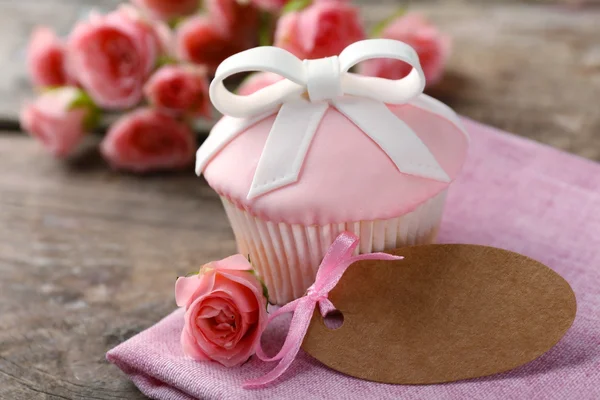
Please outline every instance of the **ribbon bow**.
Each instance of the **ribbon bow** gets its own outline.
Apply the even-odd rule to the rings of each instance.
[[[336,239],[327,252],[317,272],[315,283],[307,290],[306,295],[289,303],[270,315],[267,325],[275,318],[282,314],[290,312],[294,312],[287,337],[279,353],[273,357],[268,357],[259,342],[256,353],[261,361],[279,361],[278,365],[263,377],[245,382],[243,387],[250,388],[261,387],[273,381],[282,375],[289,367],[297,355],[309,326],[315,308],[318,304],[322,317],[336,309],[328,298],[329,292],[335,287],[348,267],[356,261],[367,260],[399,260],[403,258],[384,253],[376,253],[352,256],[359,240],[353,233],[343,232]]]
[[[440,102],[422,94],[425,84],[425,78],[416,52],[408,44],[388,39],[375,39],[352,43],[338,56],[314,60],[300,60],[284,49],[273,47],[257,47],[229,57],[218,68],[210,87],[210,96],[215,108],[232,118],[223,119],[197,152],[196,172],[200,174],[214,155],[250,126],[279,110],[257,166],[248,197],[253,198],[297,181],[312,139],[329,106],[333,106],[355,124],[385,152],[400,172],[449,183],[450,178],[426,146],[411,128],[390,111],[386,104],[421,103],[416,105],[449,120],[464,132],[454,112]],[[375,58],[391,58],[406,62],[413,68],[406,77],[396,80],[356,75],[347,71],[360,62]],[[223,81],[231,75],[251,71],[269,71],[286,78],[247,96],[234,95],[224,85]]]

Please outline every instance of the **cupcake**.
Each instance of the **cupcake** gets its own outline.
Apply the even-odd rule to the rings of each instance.
[[[263,47],[249,50],[223,61],[211,86],[211,100],[225,116],[215,126],[197,154],[196,170],[220,196],[234,232],[240,253],[248,255],[268,288],[271,302],[284,304],[303,295],[314,279],[322,258],[338,234],[344,231],[354,232],[360,239],[359,253],[382,251],[408,245],[431,243],[435,240],[449,186],[459,173],[467,154],[468,138],[455,113],[445,105],[423,94],[424,78],[416,53],[407,44],[383,39],[356,42],[337,57],[302,62],[282,49]],[[376,56],[401,59],[414,67],[407,77],[397,81],[355,75],[346,72],[357,63]],[[221,82],[231,74],[256,69],[268,70],[282,75],[285,79],[247,96],[236,96],[227,91]]]

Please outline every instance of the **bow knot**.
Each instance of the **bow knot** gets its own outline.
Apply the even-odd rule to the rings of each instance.
[[[314,303],[313,308],[318,305],[320,313],[324,319],[330,311],[335,310],[335,306],[332,303],[328,298],[328,292],[318,291],[315,289],[313,284],[307,291],[305,297]]]
[[[314,284],[308,288],[306,292],[306,297],[310,298],[315,301],[319,301],[324,295],[326,298],[326,294],[322,294],[317,291],[314,286]]]
[[[328,294],[337,284],[348,267],[356,261],[365,260],[399,260],[403,258],[384,253],[376,253],[353,256],[352,255],[358,244],[358,237],[348,232],[343,232],[335,240],[324,257],[316,276],[315,283],[309,287],[304,296],[287,304],[269,316],[268,324],[275,318],[283,313],[294,312],[288,334],[284,343],[278,354],[272,357],[268,357],[259,342],[256,352],[257,357],[264,361],[280,361],[276,367],[264,376],[255,380],[245,382],[244,386],[248,388],[255,387],[260,387],[273,381],[280,376],[289,368],[300,348],[311,321],[315,308],[318,304],[322,316],[326,317],[329,312],[336,309],[328,298]]]
[[[306,87],[310,101],[313,102],[332,100],[343,95],[339,58],[336,56],[314,60],[305,60],[303,62],[306,72]]]

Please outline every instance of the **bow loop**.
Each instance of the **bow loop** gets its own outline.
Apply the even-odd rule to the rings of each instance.
[[[274,47],[258,47],[233,55],[221,63],[210,86],[210,98],[217,109],[224,114],[235,117],[248,117],[276,109],[287,101],[297,98],[307,91],[311,102],[330,100],[346,94],[368,98],[392,104],[402,104],[421,94],[425,86],[425,78],[415,51],[408,44],[388,39],[376,39],[356,42],[347,47],[340,55],[321,59],[302,61],[286,50]],[[360,62],[377,58],[391,58],[403,61],[410,65],[413,69],[407,77],[397,80],[359,76],[348,73],[351,68]],[[234,74],[254,71],[272,72],[286,78],[281,81],[246,96],[235,95],[226,88],[223,81]]]
[[[389,104],[403,104],[422,94],[426,84],[425,76],[419,61],[418,55],[414,49],[406,43],[389,39],[379,39],[375,40],[365,40],[353,43],[343,50],[339,57],[341,70],[344,74],[344,93],[351,95],[367,98]],[[396,80],[374,77],[369,77],[347,73],[351,68],[364,61],[380,58],[388,58],[402,61],[411,66],[412,70],[406,77]]]
[[[218,111],[226,115],[240,118],[259,115],[276,109],[287,100],[298,97],[305,91],[306,79],[306,71],[302,61],[286,50],[275,47],[257,47],[236,54],[228,58],[220,64],[216,71],[215,76],[210,86],[209,93],[212,103]],[[225,79],[235,74],[255,71],[276,73],[285,79],[256,92],[246,96],[237,95],[229,91],[224,84]]]

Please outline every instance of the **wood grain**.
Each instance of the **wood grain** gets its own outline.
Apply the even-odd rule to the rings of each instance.
[[[600,83],[600,8],[596,7],[575,7],[551,2],[475,1],[446,0],[412,2],[411,8],[428,16],[454,39],[454,47],[446,78],[431,94],[450,104],[458,112],[474,119],[595,160],[600,160],[600,146],[596,137],[600,131],[600,116],[597,112]],[[67,34],[74,22],[95,7],[106,10],[113,8],[118,1],[112,0],[46,0],[42,2],[35,0],[0,0],[0,58],[5,61],[0,82],[0,124],[18,129],[17,120],[19,105],[32,95],[24,68],[25,50],[28,35],[35,24],[44,23],[52,25],[62,34]],[[407,2],[397,0],[377,1],[359,0],[369,25],[391,14],[398,5]]]
[[[175,279],[199,267],[202,263],[232,254],[235,250],[234,240],[220,202],[212,190],[191,172],[143,177],[113,174],[105,169],[98,156],[85,157],[85,163],[65,165],[46,157],[31,139],[18,135],[0,135],[0,159],[3,172],[0,176],[0,390],[0,399],[25,400],[53,398],[74,399],[134,399],[143,397],[119,370],[103,360],[106,351],[155,323],[174,309],[173,290]]]

